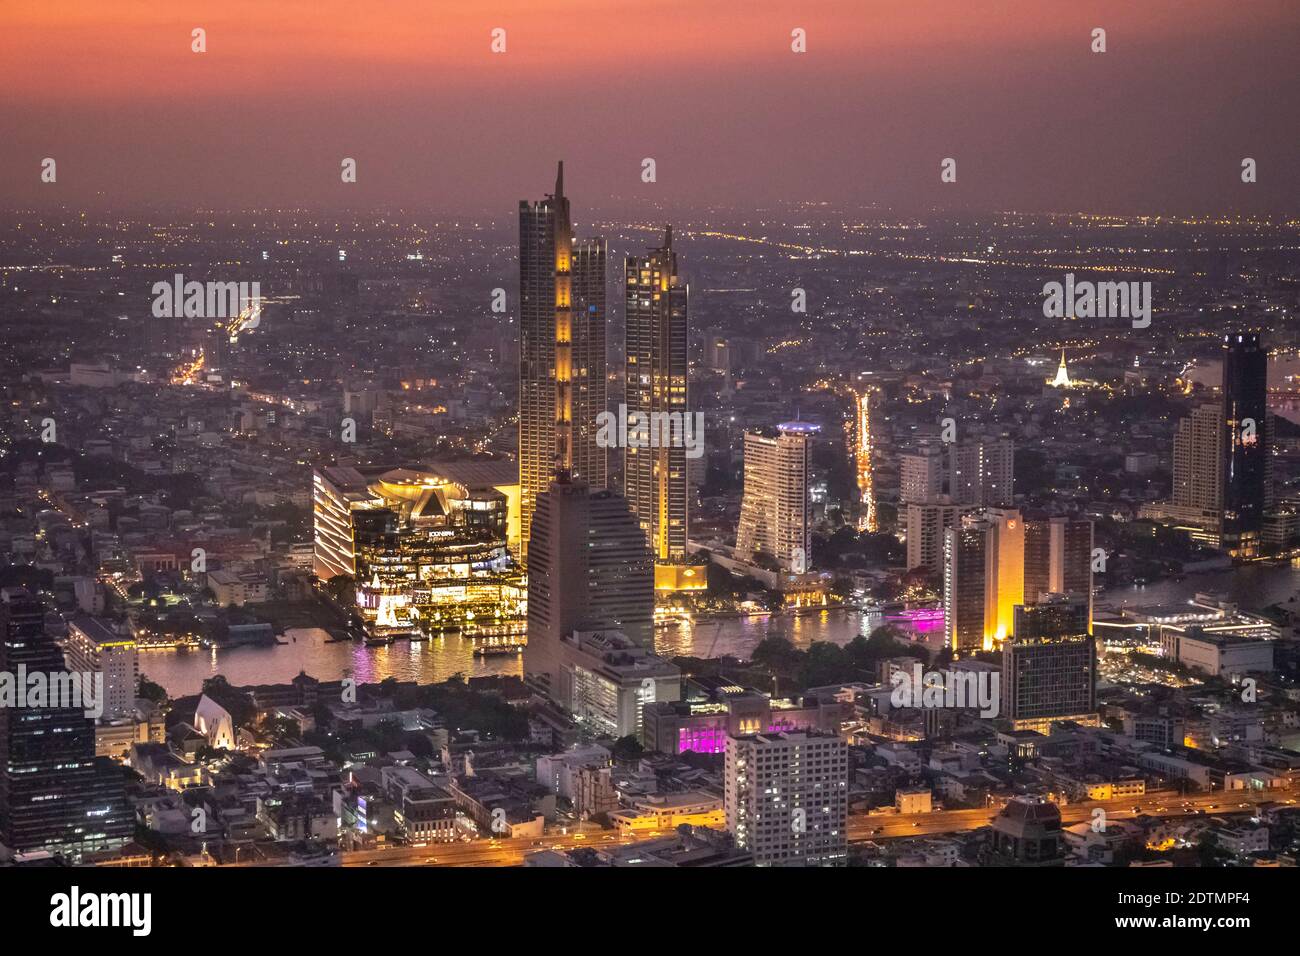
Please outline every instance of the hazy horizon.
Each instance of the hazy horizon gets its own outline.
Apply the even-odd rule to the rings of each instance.
[[[552,188],[555,161],[562,158],[578,218],[709,207],[760,210],[791,201],[880,208],[906,215],[981,213],[1292,216],[1300,211],[1294,106],[1300,99],[1300,77],[1294,69],[1300,18],[1288,0],[1123,3],[1110,0],[1083,10],[1025,0],[973,5],[961,0],[922,0],[895,8],[832,0],[795,7],[764,0],[737,9],[672,0],[648,10],[609,0],[505,0],[486,10],[408,0],[367,8],[326,0],[199,2],[185,8],[133,0],[115,4],[11,2],[0,16],[0,81],[9,93],[0,109],[0,207],[137,209],[156,203],[190,209],[430,210],[444,215],[510,215],[521,198],[538,198]],[[358,161],[357,183],[342,183],[339,164],[346,156]],[[791,53],[791,29],[807,30],[807,53]],[[940,161],[957,160],[957,182],[940,183]],[[1258,162],[1258,182],[1241,183],[1242,158]],[[40,182],[44,157],[58,161],[57,183]],[[193,27],[207,30],[207,52],[190,52]],[[506,29],[506,53],[489,50],[494,27]],[[1107,30],[1107,52],[1090,50],[1094,27]],[[641,182],[641,162],[656,160],[656,183]]]

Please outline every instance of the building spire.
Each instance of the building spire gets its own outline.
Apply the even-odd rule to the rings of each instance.
[[[558,199],[563,197],[563,176],[564,172],[562,159],[558,163],[557,176],[554,196]]]
[[[664,245],[665,250],[671,249],[672,245],[672,228],[670,223],[666,227]]]

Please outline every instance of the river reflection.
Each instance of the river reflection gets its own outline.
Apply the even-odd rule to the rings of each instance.
[[[221,673],[233,684],[286,683],[301,671],[323,680],[337,680],[348,670],[362,683],[378,682],[387,678],[424,683],[441,682],[459,672],[467,677],[495,674],[522,675],[522,656],[474,658],[474,643],[456,636],[378,647],[348,642],[332,643],[320,632],[305,632],[285,645],[194,651],[156,650],[141,652],[140,671],[175,696],[198,693],[205,678]],[[883,615],[879,612],[835,610],[795,615],[765,615],[676,624],[656,632],[656,651],[664,656],[733,657],[747,658],[754,647],[769,634],[784,637],[803,648],[818,640],[842,645],[886,622],[897,626],[932,650],[942,643],[942,620],[932,615]],[[1200,592],[1217,593],[1249,610],[1290,601],[1300,590],[1300,564],[1284,566],[1254,565],[1102,593],[1097,599],[1098,608],[1184,603]]]

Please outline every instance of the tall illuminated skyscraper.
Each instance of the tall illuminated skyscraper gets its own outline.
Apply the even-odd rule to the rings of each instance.
[[[605,275],[606,244],[602,238],[574,241],[569,202],[563,191],[563,166],[560,162],[554,193],[539,201],[520,201],[520,393],[519,452],[522,546],[525,556],[537,497],[558,475],[584,480],[593,488],[604,488],[607,482],[606,451],[596,443],[597,417],[606,408]]]
[[[1272,419],[1267,404],[1267,354],[1257,333],[1232,333],[1224,336],[1221,401],[1199,405],[1178,423],[1173,443],[1172,492],[1169,500],[1143,506],[1140,516],[1176,522],[1193,529],[1192,538],[1244,558],[1259,554],[1265,512],[1272,506],[1271,453]]]
[[[807,572],[811,546],[811,506],[808,487],[811,468],[811,441],[820,426],[796,421],[779,425],[775,434],[748,431],[744,437],[744,487],[735,554],[744,561],[760,553],[775,558],[782,571]]]
[[[1267,400],[1267,354],[1257,333],[1233,333],[1224,336],[1222,392],[1225,437],[1224,441],[1222,547],[1231,553],[1246,557],[1258,554],[1265,509],[1271,502],[1269,431]]]
[[[629,422],[671,421],[688,415],[688,286],[679,278],[676,254],[672,247],[672,229],[667,227],[663,244],[642,257],[628,256],[625,260],[626,350],[625,367],[627,417]],[[660,428],[656,447],[624,447],[624,482],[627,501],[646,536],[655,560],[657,584],[675,578],[673,566],[683,566],[686,558],[688,518],[687,448]]]

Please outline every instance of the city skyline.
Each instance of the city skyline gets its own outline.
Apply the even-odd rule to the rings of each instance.
[[[1237,927],[1273,922],[1300,849],[1300,234],[1289,105],[1300,85],[1287,57],[1300,21],[1283,3],[1101,3],[1068,11],[1028,0],[930,0],[889,8],[843,0],[632,6],[612,0],[506,0],[489,7],[401,1],[368,9],[302,1],[55,3],[0,13],[0,126],[0,491],[0,870],[22,871],[13,920],[177,935],[205,913],[187,869],[221,869],[256,903],[268,878],[295,904],[325,869],[386,900],[385,878],[435,892],[444,868],[559,870],[567,890],[611,870],[855,868],[877,898],[925,898],[948,879],[958,916],[989,920],[979,870],[1011,887],[1024,927]],[[541,924],[508,898],[514,927]],[[357,926],[403,925],[382,912]]]

